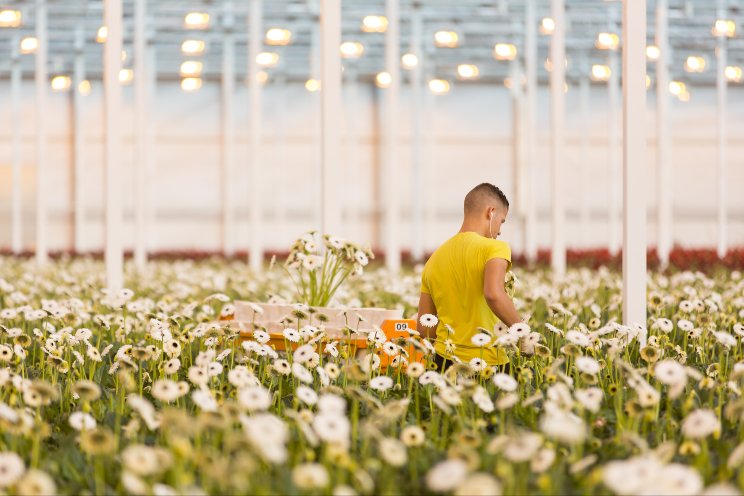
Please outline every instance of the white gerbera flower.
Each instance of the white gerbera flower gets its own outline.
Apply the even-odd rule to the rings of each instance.
[[[320,439],[325,442],[343,445],[348,445],[350,438],[351,426],[347,416],[333,413],[320,412],[313,420],[313,429]]]
[[[499,481],[493,475],[483,472],[479,472],[470,475],[462,482],[458,485],[454,492],[455,496],[498,496],[502,494],[502,487]]]
[[[579,371],[593,376],[599,373],[601,369],[599,363],[594,358],[587,356],[578,356],[575,361],[576,366]]]
[[[488,334],[484,333],[477,333],[471,337],[471,343],[476,346],[481,347],[488,345],[492,339]]]
[[[531,330],[530,326],[523,322],[517,322],[511,326],[508,330],[508,334],[520,337],[526,336],[526,335],[530,334]]]
[[[298,330],[290,328],[285,328],[282,333],[283,335],[288,341],[293,342],[298,342],[300,339],[300,334]]]
[[[540,423],[541,430],[549,437],[561,443],[571,445],[583,442],[586,437],[586,426],[582,419],[572,413],[557,409],[548,413],[543,417]]]
[[[437,316],[430,314],[424,314],[419,317],[419,322],[422,326],[427,327],[433,327],[437,325],[439,321],[437,317]]]
[[[452,491],[464,481],[468,473],[468,468],[466,462],[460,459],[449,459],[438,463],[426,474],[426,484],[429,489],[434,492],[440,493]]]
[[[29,469],[16,485],[16,494],[32,496],[54,496],[57,492],[57,487],[55,481],[50,475],[43,471],[35,469]]]
[[[663,384],[673,386],[680,384],[685,384],[687,381],[687,374],[684,366],[675,360],[669,359],[665,359],[657,363],[654,368],[655,377]]]
[[[310,388],[304,385],[300,385],[295,392],[296,397],[305,404],[310,406],[315,405],[318,401],[318,396],[316,392]]]
[[[691,439],[701,439],[707,437],[720,430],[721,426],[719,419],[713,410],[707,409],[698,409],[687,415],[682,424],[682,432],[685,437]]]
[[[134,444],[126,447],[121,453],[122,461],[122,465],[130,472],[140,476],[148,476],[159,472],[159,461],[156,450],[149,446],[138,444]]]
[[[372,378],[369,382],[369,387],[374,390],[382,392],[386,391],[392,387],[394,382],[392,378],[388,376],[383,375]]]
[[[510,375],[503,373],[496,373],[493,377],[493,381],[497,388],[503,391],[507,392],[511,392],[516,390],[518,385],[516,380]]]
[[[68,420],[71,427],[78,431],[88,431],[93,429],[97,426],[97,422],[90,414],[85,412],[78,411],[74,412],[70,415]]]
[[[154,382],[151,389],[151,393],[154,398],[166,403],[170,403],[176,400],[181,396],[179,387],[177,382],[169,379],[159,379]]]
[[[292,476],[293,483],[300,489],[304,491],[325,488],[329,483],[330,479],[327,471],[324,465],[317,463],[304,463],[299,465],[298,465],[293,469]]]
[[[587,347],[592,343],[588,335],[576,330],[572,330],[567,332],[565,336],[566,340],[578,346],[583,347]]]
[[[293,354],[293,361],[296,363],[301,364],[305,363],[310,360],[315,352],[313,346],[309,345],[302,345],[295,350]]]
[[[426,438],[425,433],[422,428],[416,425],[406,426],[401,432],[400,437],[401,442],[406,446],[411,447],[416,447],[420,446],[424,444]]]
[[[313,382],[313,377],[311,372],[301,364],[294,362],[291,367],[293,375],[300,381],[304,383],[308,384]]]
[[[5,488],[13,485],[22,477],[25,471],[25,464],[22,458],[14,452],[0,452],[0,488]]]
[[[578,389],[573,393],[578,402],[586,409],[596,414],[600,409],[603,397],[603,393],[602,389],[595,387],[584,389]]]
[[[267,389],[262,386],[252,386],[238,390],[237,398],[240,405],[253,412],[256,411],[265,411],[271,406],[273,399],[271,394]]]

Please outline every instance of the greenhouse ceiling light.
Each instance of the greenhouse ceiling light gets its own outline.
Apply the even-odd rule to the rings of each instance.
[[[359,42],[355,42],[349,41],[341,44],[340,48],[341,58],[355,59],[361,57],[364,52],[364,45]]]
[[[52,78],[51,83],[52,90],[56,92],[61,92],[69,90],[71,86],[71,78],[68,76],[59,75],[61,76],[56,76]]]
[[[591,75],[591,79],[595,81],[608,81],[611,75],[611,70],[609,66],[600,64],[596,64],[592,66]]]
[[[363,19],[361,28],[363,32],[372,33],[383,33],[387,30],[388,24],[388,20],[385,16],[369,15]]]
[[[106,40],[108,35],[108,30],[106,26],[101,26],[97,31],[96,37],[96,41],[99,43],[105,43]]]
[[[735,21],[731,20],[717,19],[712,30],[713,35],[717,37],[734,37],[736,34],[736,25]]]
[[[552,35],[555,29],[555,24],[554,20],[550,17],[544,17],[541,21],[539,30],[541,34],[546,35]]]
[[[406,53],[401,57],[401,61],[404,68],[408,70],[411,70],[417,66],[419,61],[417,56],[412,53]]]
[[[184,27],[187,29],[207,29],[209,26],[210,18],[209,14],[201,12],[190,12],[185,16],[184,21]]]
[[[305,84],[305,88],[310,92],[316,92],[320,90],[321,88],[321,84],[319,80],[310,78],[312,79],[307,80]]]
[[[119,71],[119,81],[124,85],[130,85],[134,78],[134,74],[132,69],[124,68]]]
[[[180,67],[180,74],[183,76],[197,76],[201,75],[203,68],[203,62],[199,61],[188,60],[183,62]]]
[[[687,72],[694,73],[699,73],[704,72],[706,66],[706,62],[704,58],[700,56],[688,56],[686,60],[684,68]]]
[[[458,46],[459,41],[459,37],[457,33],[453,31],[437,31],[434,36],[435,46],[445,48],[454,48]]]
[[[269,73],[266,71],[261,70],[256,73],[256,81],[257,81],[259,85],[263,86],[267,84],[269,80]]]
[[[687,91],[685,91],[677,96],[678,99],[683,102],[687,102],[690,100],[691,96],[689,92]]]
[[[671,81],[669,84],[669,90],[672,95],[678,96],[688,91],[687,90],[686,84],[680,81]]]
[[[187,92],[192,92],[198,90],[202,87],[202,79],[197,77],[188,77],[182,79],[181,84],[181,89]]]
[[[183,54],[188,55],[194,56],[198,56],[203,54],[205,50],[205,42],[201,40],[185,40],[181,46],[181,50]]]
[[[278,28],[270,28],[267,32],[265,38],[265,44],[273,46],[285,46],[290,44],[292,38],[292,34],[290,30],[286,29]]]
[[[740,83],[742,81],[743,73],[742,68],[738,66],[727,66],[724,71],[726,79],[730,82]]]
[[[619,37],[616,33],[602,32],[597,35],[595,43],[596,48],[603,50],[617,50],[619,43]]]
[[[381,72],[376,75],[375,81],[376,85],[380,88],[388,88],[392,82],[392,76],[387,72]]]
[[[16,10],[0,10],[0,28],[11,28],[20,27],[22,23],[22,15],[20,11]]]
[[[517,49],[515,45],[507,43],[499,43],[494,46],[493,54],[495,59],[502,61],[506,61],[515,60],[517,53]]]
[[[260,52],[256,57],[256,62],[259,66],[264,67],[274,67],[278,64],[279,60],[279,54],[274,52]]]
[[[24,37],[20,43],[20,52],[23,54],[30,54],[35,53],[38,47],[38,39],[34,37]]]
[[[450,84],[447,80],[439,79],[433,79],[429,81],[428,85],[431,92],[436,95],[443,95],[449,93],[450,89]]]
[[[89,80],[84,80],[79,83],[78,88],[79,93],[83,96],[88,96],[91,92],[91,88],[92,90],[91,84]]]
[[[479,75],[479,69],[477,65],[471,64],[460,64],[457,68],[457,73],[459,78],[465,80],[476,79]]]
[[[655,45],[648,45],[646,48],[646,55],[647,59],[651,61],[655,61],[659,59],[660,55],[660,49]]]

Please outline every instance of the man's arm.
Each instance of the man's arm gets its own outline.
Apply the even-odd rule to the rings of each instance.
[[[421,315],[429,314],[437,316],[437,310],[430,294],[421,291],[419,301],[417,318],[420,319]],[[422,337],[435,339],[437,326],[423,326],[419,321],[417,323],[417,328],[421,336]]]
[[[492,311],[505,325],[509,326],[522,321],[510,296],[506,292],[505,287],[505,278],[508,265],[508,261],[500,258],[495,258],[488,261],[486,264],[484,276],[484,295],[488,305]]]

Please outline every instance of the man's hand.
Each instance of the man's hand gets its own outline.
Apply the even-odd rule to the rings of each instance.
[[[437,316],[437,310],[430,294],[421,292],[418,308],[417,323],[417,329],[421,337],[435,339],[437,326],[423,326],[420,322],[420,318],[422,315],[429,314]]]
[[[508,261],[504,259],[494,258],[486,263],[484,274],[484,295],[487,303],[492,311],[505,325],[509,326],[522,321],[517,311],[511,298],[506,292],[505,287],[505,282],[506,272],[508,268]]]

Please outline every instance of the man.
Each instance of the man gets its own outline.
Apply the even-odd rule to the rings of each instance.
[[[512,300],[505,290],[505,276],[511,265],[511,249],[507,243],[496,239],[508,213],[509,203],[503,192],[497,187],[487,182],[477,186],[466,195],[464,203],[464,219],[460,231],[437,249],[428,260],[423,271],[418,313],[420,320],[419,332],[422,336],[435,338],[436,362],[440,370],[450,365],[455,357],[463,362],[479,359],[490,365],[505,365],[509,362],[504,351],[488,345],[479,346],[471,341],[472,337],[480,332],[478,326],[492,331],[499,320],[508,327],[522,321]],[[428,313],[438,318],[420,318]]]

